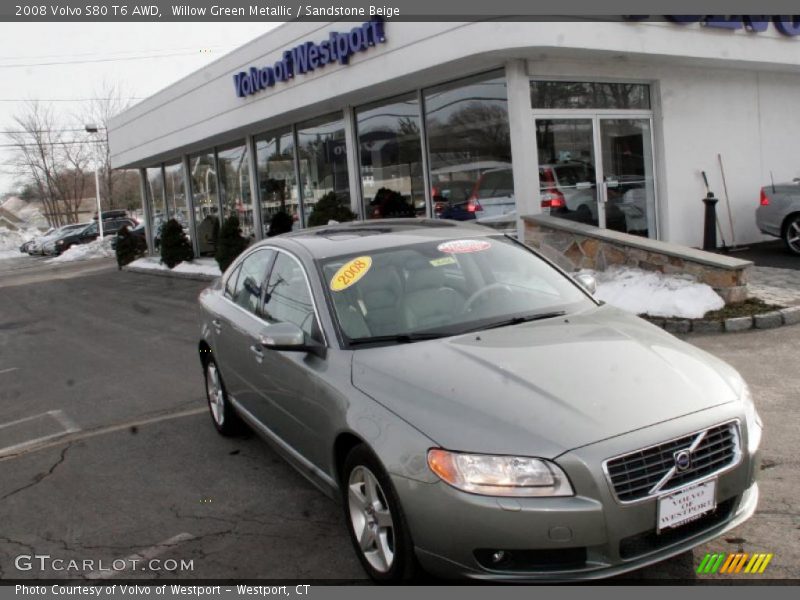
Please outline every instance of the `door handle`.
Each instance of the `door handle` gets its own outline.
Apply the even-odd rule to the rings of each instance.
[[[264,355],[260,347],[256,345],[251,345],[250,347],[250,351],[254,354],[256,361],[260,364],[262,363]]]

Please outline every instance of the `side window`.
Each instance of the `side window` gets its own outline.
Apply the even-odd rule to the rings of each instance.
[[[232,302],[255,314],[258,308],[266,272],[273,255],[273,251],[264,249],[254,252],[244,259],[240,266],[237,280],[233,292]]]
[[[301,266],[296,260],[283,253],[278,254],[267,285],[262,312],[264,318],[272,323],[281,322],[293,323],[302,329],[311,340],[323,341],[315,316],[312,297]]]
[[[241,270],[241,265],[239,265],[230,275],[226,281],[225,292],[225,296],[229,299],[233,300],[235,287],[237,282],[238,275]]]

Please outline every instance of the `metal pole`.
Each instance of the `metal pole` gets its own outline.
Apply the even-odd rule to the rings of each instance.
[[[104,235],[102,222],[103,220],[101,205],[100,194],[99,171],[99,164],[96,164],[95,175],[96,193],[96,197],[98,216],[98,223],[99,239],[102,240]]]

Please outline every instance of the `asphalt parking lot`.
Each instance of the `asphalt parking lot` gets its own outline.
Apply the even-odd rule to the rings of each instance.
[[[158,557],[164,569],[115,571],[117,578],[222,578],[322,580],[356,580],[365,577],[351,547],[339,509],[253,435],[226,439],[216,433],[206,412],[202,377],[196,352],[197,334],[196,296],[206,283],[116,271],[112,260],[63,267],[54,274],[38,263],[17,269],[0,265],[0,540],[0,579],[63,578],[65,572],[35,564],[27,571],[14,566],[18,555],[46,555],[65,560],[110,562],[134,556]],[[800,325],[773,330],[689,338],[691,342],[725,359],[739,369],[751,385],[766,426],[760,507],[754,519],[713,543],[634,574],[632,578],[691,579],[704,552],[774,552],[767,574],[772,578],[800,578],[800,517],[797,513],[800,467],[796,454],[800,365],[797,341]],[[168,559],[192,561],[192,568],[172,569]],[[91,567],[79,575],[97,576]]]

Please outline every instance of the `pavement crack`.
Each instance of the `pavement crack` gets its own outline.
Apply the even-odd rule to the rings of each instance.
[[[50,467],[48,471],[39,473],[35,475],[32,481],[27,484],[12,491],[0,497],[0,502],[14,495],[39,484],[48,477],[52,475],[55,471],[65,460],[67,452],[71,448],[71,444],[67,444],[62,450],[59,457],[54,464]]]

